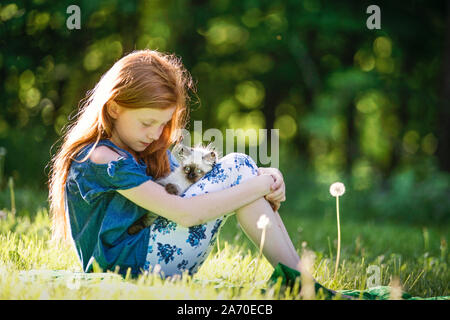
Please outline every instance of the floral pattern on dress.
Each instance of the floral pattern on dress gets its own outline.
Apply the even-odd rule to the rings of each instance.
[[[164,261],[166,264],[174,260],[174,254],[181,255],[182,255],[182,250],[181,248],[177,248],[175,245],[173,246],[169,244],[164,244],[157,242],[158,248],[157,247],[158,252],[157,255],[161,258],[157,261],[160,262]]]
[[[203,177],[205,178],[212,183],[217,183],[224,182],[225,180],[228,176],[224,171],[224,170],[222,167],[222,163],[217,163],[210,172],[209,172]]]
[[[193,247],[197,247],[199,246],[202,239],[206,239],[205,230],[206,232],[206,227],[203,225],[196,225],[198,226],[189,227],[189,236],[187,240],[185,241],[187,242]]]
[[[238,175],[237,180],[233,183],[230,185],[230,187],[236,185],[238,185],[241,179],[242,179],[242,175]]]
[[[222,220],[221,219],[217,219],[215,224],[212,230],[211,231],[211,237],[212,237],[217,233],[222,222]]]
[[[253,165],[249,159],[251,159],[251,158],[247,156],[248,157],[235,157],[235,161],[234,159],[235,164],[235,168],[239,170],[241,166],[245,166],[251,168],[252,172],[253,173],[257,173],[257,168]]]
[[[153,230],[159,232],[163,234],[167,234],[176,229],[177,224],[174,222],[170,221],[163,217],[159,216],[154,222],[152,225]]]
[[[183,258],[182,262],[177,265],[177,267],[181,272],[181,270],[185,270],[188,263],[188,261],[184,259]]]

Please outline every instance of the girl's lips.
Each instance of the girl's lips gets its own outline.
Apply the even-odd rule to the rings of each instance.
[[[143,144],[145,146],[149,146],[150,144],[151,143],[147,143],[141,142],[141,144]]]

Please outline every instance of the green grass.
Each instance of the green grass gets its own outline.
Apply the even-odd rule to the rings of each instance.
[[[162,280],[153,275],[143,275],[136,279],[125,279],[113,274],[102,280],[97,279],[85,280],[73,278],[53,280],[44,273],[35,277],[23,277],[23,271],[34,270],[64,270],[82,272],[74,249],[50,243],[50,225],[47,208],[41,206],[42,195],[31,196],[26,192],[16,191],[17,213],[14,217],[9,210],[9,201],[1,202],[0,207],[7,214],[0,222],[0,299],[293,299],[298,298],[298,292],[283,290],[278,286],[268,287],[267,282],[274,268],[264,258],[258,268],[255,280],[253,279],[258,251],[241,231],[234,216],[230,217],[220,233],[220,254],[216,246],[197,274],[192,277],[187,276],[180,280]],[[333,279],[336,250],[336,217],[331,214],[310,216],[301,212],[285,211],[281,208],[280,214],[300,255],[307,254],[313,258],[312,271],[315,278],[326,287],[336,290],[347,289],[367,289],[367,281],[371,274],[367,273],[369,266],[380,267],[380,285],[389,285],[392,279],[398,279],[403,290],[415,296],[425,297],[450,295],[449,285],[450,281],[448,243],[448,226],[416,226],[368,221],[350,221],[346,218],[345,211],[341,211],[342,250],[338,275]],[[26,205],[26,198],[30,198],[30,205]],[[268,289],[263,295],[260,289]],[[6,200],[5,191],[2,196]]]

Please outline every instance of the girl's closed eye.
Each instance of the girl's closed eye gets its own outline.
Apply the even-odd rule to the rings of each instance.
[[[146,123],[142,122],[142,125],[145,127],[149,127],[156,124],[155,120],[154,122],[153,120],[151,123]],[[164,122],[166,123],[163,123],[160,125],[164,126],[169,122]]]

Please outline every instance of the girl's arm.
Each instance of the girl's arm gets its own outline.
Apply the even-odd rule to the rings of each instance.
[[[184,198],[167,193],[164,187],[151,180],[148,181],[136,187],[124,190],[116,190],[122,195],[141,207],[175,222],[185,227],[197,225],[234,211],[270,193],[270,188],[274,181],[271,175],[263,174],[249,179],[235,186],[219,191],[200,195],[189,198]],[[107,147],[101,145],[93,151],[90,157],[91,161],[95,163],[104,164],[118,159],[119,155]]]
[[[164,187],[150,180],[134,188],[123,190],[116,190],[121,194],[136,204],[148,210],[175,222],[185,227],[189,227],[204,223],[208,221],[234,211],[262,197],[270,192],[270,188],[274,181],[271,175],[265,175],[265,174],[248,179],[240,184],[223,190],[199,195],[189,198],[183,198],[176,195],[168,194]]]

